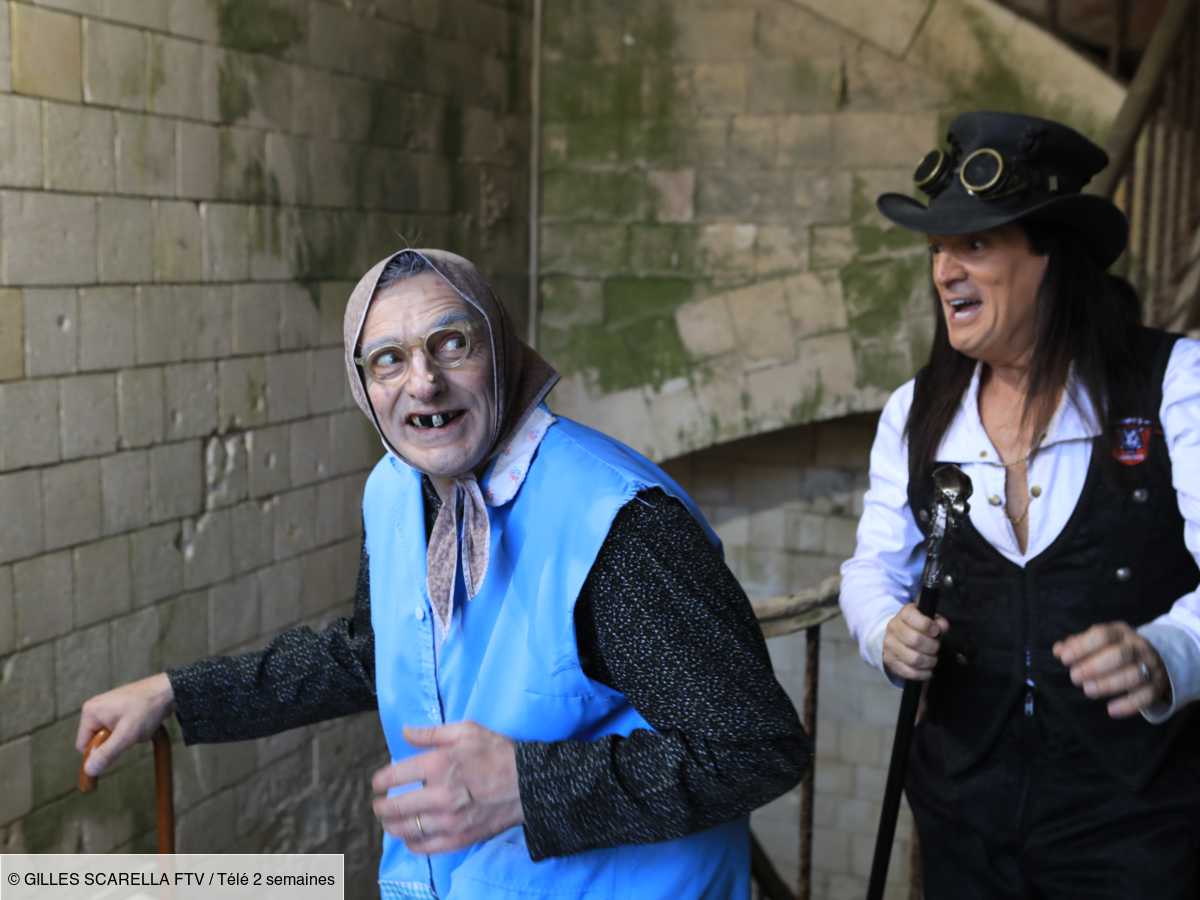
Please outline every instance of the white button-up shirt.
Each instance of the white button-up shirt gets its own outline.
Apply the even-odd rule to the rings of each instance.
[[[1005,510],[1005,469],[981,422],[977,404],[981,366],[977,368],[936,455],[937,460],[957,463],[972,480],[974,490],[969,516],[978,533],[1008,559],[1022,567],[1049,547],[1063,530],[1079,500],[1090,461],[1093,440],[1099,433],[1090,401],[1072,378],[1039,449],[1030,462],[1027,479],[1031,495],[1026,549],[1022,551]],[[913,398],[913,380],[894,391],[883,410],[870,457],[870,485],[858,529],[855,555],[842,565],[841,608],[864,659],[883,673],[882,652],[887,622],[917,593],[924,560],[923,539],[907,502],[908,444],[903,432]],[[1200,340],[1181,339],[1174,345],[1165,374],[1160,418],[1172,466],[1172,478],[1185,527],[1185,544],[1200,565]],[[1153,721],[1163,721],[1180,706],[1200,697],[1200,586],[1176,600],[1170,611],[1138,629],[1161,655],[1173,688],[1173,704],[1146,715]]]

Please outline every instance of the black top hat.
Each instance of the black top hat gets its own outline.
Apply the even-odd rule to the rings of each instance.
[[[1118,258],[1127,243],[1128,225],[1125,215],[1108,198],[1081,193],[1082,188],[1109,163],[1106,153],[1083,135],[1060,123],[1025,115],[977,110],[956,116],[949,128],[946,150],[932,150],[914,171],[914,182],[930,199],[927,207],[909,196],[891,193],[880,196],[876,204],[883,215],[899,225],[928,234],[954,235],[981,231],[1022,220],[1052,221],[1081,234],[1096,261],[1105,269]]]

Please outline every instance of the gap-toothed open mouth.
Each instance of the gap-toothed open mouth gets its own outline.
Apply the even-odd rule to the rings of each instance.
[[[463,413],[462,409],[429,414],[412,414],[408,416],[406,421],[411,426],[424,429],[429,428],[441,428],[458,418]]]

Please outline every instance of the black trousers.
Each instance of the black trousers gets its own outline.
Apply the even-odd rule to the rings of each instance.
[[[990,755],[968,772],[951,778],[943,773],[936,749],[918,724],[906,788],[921,843],[925,900],[1198,900],[1200,896],[1200,760],[1182,759],[1171,764],[1144,789],[1136,792],[1104,771],[1084,745],[1044,711],[1026,717],[1018,707]]]

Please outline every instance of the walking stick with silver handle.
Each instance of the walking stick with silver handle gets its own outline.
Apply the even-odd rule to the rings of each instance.
[[[946,547],[969,511],[968,500],[972,493],[972,485],[968,476],[956,465],[943,465],[933,471],[934,493],[929,514],[929,532],[925,542],[926,556],[917,606],[922,614],[931,618],[935,615],[942,587],[951,584],[950,576],[944,572],[943,560]],[[900,796],[904,785],[912,734],[924,682],[910,680],[905,683],[901,700],[866,900],[882,900],[899,807]]]

